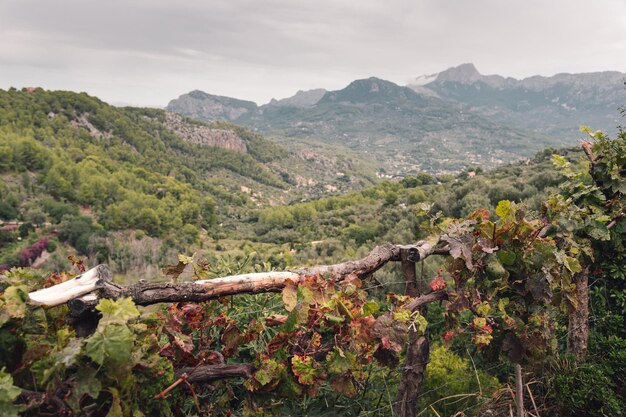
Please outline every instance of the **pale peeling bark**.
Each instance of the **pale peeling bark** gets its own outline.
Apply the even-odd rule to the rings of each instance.
[[[37,305],[44,305],[53,306],[62,304],[72,299],[89,293],[100,287],[104,281],[110,281],[112,275],[110,269],[105,265],[99,265],[72,279],[49,288],[39,290],[29,293],[30,302]]]

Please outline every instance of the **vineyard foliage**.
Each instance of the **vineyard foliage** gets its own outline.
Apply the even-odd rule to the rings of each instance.
[[[183,303],[139,308],[129,299],[101,299],[96,308],[100,318],[93,334],[78,338],[65,306],[49,308],[28,304],[28,292],[67,280],[73,273],[42,274],[30,269],[14,268],[0,275],[0,407],[9,415],[75,415],[102,416],[205,415],[228,416],[323,415],[330,409],[345,415],[391,415],[409,334],[424,335],[437,342],[426,376],[426,390],[420,404],[426,414],[462,412],[472,416],[491,406],[491,394],[506,385],[512,364],[522,364],[528,377],[536,379],[544,412],[565,415],[624,415],[626,342],[626,272],[624,268],[626,169],[626,133],[621,130],[616,140],[588,130],[587,159],[568,159],[556,154],[553,159],[564,180],[556,191],[534,210],[508,199],[500,200],[495,207],[474,207],[454,218],[441,211],[441,202],[427,204],[425,196],[418,196],[411,207],[418,234],[433,236],[449,254],[430,258],[417,265],[421,277],[433,292],[445,294],[446,300],[433,304],[426,315],[408,308],[411,297],[390,291],[391,287],[373,277],[360,279],[356,276],[306,276],[299,282],[288,282],[281,294],[239,295],[205,303]],[[589,356],[585,359],[567,356],[568,318],[582,307],[577,285],[581,274],[592,276]],[[259,215],[260,228],[301,227],[325,204],[340,205],[341,200],[330,200],[285,208],[267,210]],[[220,364],[251,364],[251,373],[243,378],[190,384],[177,370]],[[271,264],[211,264],[196,257],[181,257],[193,266],[192,279],[271,269]],[[370,228],[381,232],[383,225],[359,224],[344,231],[354,241],[371,241]],[[597,388],[602,396],[582,395],[581,386]],[[384,193],[383,208],[397,204],[391,192]],[[188,186],[160,176],[183,192]],[[84,266],[75,260],[74,275]],[[444,374],[461,380],[445,382]],[[194,221],[201,222],[201,209]],[[562,369],[573,370],[567,377]]]

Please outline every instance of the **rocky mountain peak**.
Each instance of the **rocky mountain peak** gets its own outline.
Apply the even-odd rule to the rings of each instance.
[[[455,82],[465,84],[471,84],[479,80],[483,77],[472,63],[466,63],[455,67],[453,67],[441,72],[437,75],[436,82]]]
[[[187,115],[193,118],[215,121],[220,120],[233,121],[243,116],[257,111],[257,106],[254,102],[227,97],[209,94],[199,90],[196,90],[182,95],[177,99],[170,101],[166,108],[169,111]]]
[[[327,90],[320,88],[316,89],[308,90],[299,90],[294,96],[278,100],[273,98],[268,105],[271,106],[287,106],[300,107],[304,108],[313,106],[323,97]]]
[[[331,102],[394,102],[398,100],[404,101],[409,100],[420,100],[419,95],[410,89],[382,79],[374,77],[365,79],[355,80],[342,90],[334,91],[326,93],[318,103]]]

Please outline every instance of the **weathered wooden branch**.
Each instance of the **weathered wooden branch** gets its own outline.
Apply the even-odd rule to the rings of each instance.
[[[436,252],[445,254],[445,248],[437,248],[438,240],[433,240],[411,245],[393,245],[389,244],[378,246],[362,259],[338,264],[296,269],[292,271],[256,273],[224,277],[187,283],[139,283],[128,286],[121,286],[111,282],[111,273],[106,265],[100,265],[73,279],[52,287],[29,293],[31,303],[50,306],[59,305],[71,301],[68,305],[75,316],[86,310],[93,308],[99,298],[116,298],[129,297],[138,305],[147,305],[165,302],[178,302],[182,301],[201,302],[236,294],[252,294],[281,291],[289,280],[297,282],[306,276],[317,275],[345,276],[352,274],[362,277],[372,274],[388,262],[401,260],[401,251],[408,251],[412,260],[416,262]],[[97,294],[97,297],[92,296],[85,297],[90,293]]]
[[[445,300],[448,298],[448,293],[444,291],[439,291],[437,292],[433,292],[429,294],[420,296],[414,299],[405,306],[411,311],[416,311],[421,307],[436,301]]]
[[[592,143],[587,141],[582,141],[581,146],[583,150],[590,162],[590,172],[595,167],[596,163],[596,159],[594,155],[593,154],[592,148],[593,144]]]
[[[218,364],[216,365],[207,365],[196,367],[182,368],[175,371],[176,378],[180,378],[184,374],[188,374],[186,380],[190,382],[202,383],[209,382],[221,379],[226,379],[242,377],[243,378],[251,378],[255,369],[252,364]]]

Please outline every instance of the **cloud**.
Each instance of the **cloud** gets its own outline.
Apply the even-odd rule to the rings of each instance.
[[[283,97],[305,88],[340,88],[352,80],[373,75],[401,82],[423,73],[432,73],[463,62],[474,62],[481,72],[521,77],[530,75],[605,70],[626,70],[623,59],[626,51],[623,29],[626,25],[626,2],[609,0],[586,2],[558,0],[547,2],[536,0],[519,1],[477,0],[471,2],[430,0],[318,0],[314,2],[294,0],[216,0],[185,3],[161,0],[62,0],[51,2],[28,0],[4,0],[0,5],[0,87],[30,85],[88,91],[110,101],[143,104],[166,104],[168,100],[193,88],[263,102],[273,97]]]

